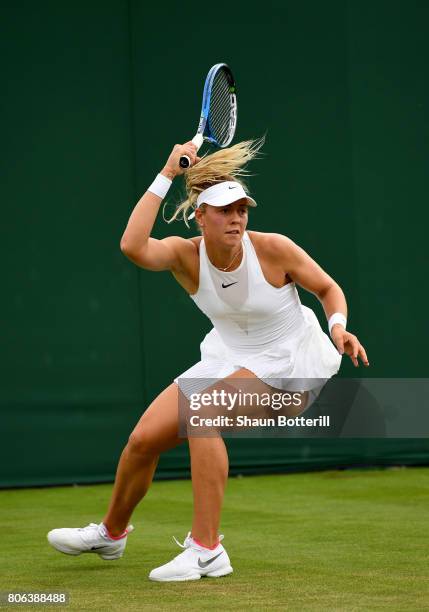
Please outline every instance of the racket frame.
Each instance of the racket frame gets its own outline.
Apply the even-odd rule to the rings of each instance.
[[[202,107],[197,132],[191,140],[196,147],[197,153],[205,140],[221,148],[227,147],[233,139],[236,127],[237,119],[237,112],[236,87],[234,78],[231,70],[227,64],[223,63],[219,63],[212,66],[207,75],[204,86]],[[210,130],[209,117],[210,104],[213,84],[216,74],[223,68],[229,76],[231,81],[230,85],[231,107],[229,133],[229,137],[227,141],[221,145],[216,140],[211,134]],[[186,154],[180,157],[180,166],[187,169],[191,164],[190,159]]]

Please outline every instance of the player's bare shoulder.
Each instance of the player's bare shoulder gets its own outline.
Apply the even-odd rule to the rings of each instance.
[[[202,239],[202,235],[198,236],[192,237],[188,239],[188,242],[191,242],[196,250],[197,254],[199,253],[200,244]]]
[[[199,258],[200,244],[203,236],[196,236],[191,238],[187,239],[188,244],[187,251],[188,257],[191,258],[192,263],[199,262]]]
[[[180,251],[179,262],[180,260],[180,265],[176,268],[172,270],[173,275],[180,285],[190,294],[194,294],[198,290],[199,280],[199,245],[202,238],[201,236],[191,238],[187,239],[181,238],[181,242],[176,243]]]
[[[177,250],[179,263],[179,267],[177,270],[193,277],[197,272],[198,275],[199,265],[199,247],[202,237],[203,236],[196,236],[188,239],[176,237],[180,239],[175,243],[175,247]]]
[[[198,247],[194,240],[196,239],[188,239],[178,236],[168,236],[161,241],[173,252],[177,263],[175,267],[179,269],[187,266],[190,262],[198,257]],[[198,237],[196,237],[197,241]]]
[[[248,231],[248,234],[257,252],[265,257],[269,259],[278,259],[279,257],[286,256],[294,248],[294,244],[292,240],[286,236],[278,233],[269,233],[253,231]]]

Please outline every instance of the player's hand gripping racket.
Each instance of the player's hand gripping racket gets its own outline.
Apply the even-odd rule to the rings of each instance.
[[[225,63],[218,63],[211,68],[206,78],[203,95],[202,109],[197,133],[192,140],[198,151],[205,140],[221,148],[228,147],[235,133],[237,116],[236,85],[231,70]],[[179,163],[182,168],[188,168],[191,164],[188,156],[182,155]]]

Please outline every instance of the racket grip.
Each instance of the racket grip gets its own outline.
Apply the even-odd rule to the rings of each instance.
[[[202,146],[204,139],[202,135],[203,134],[197,133],[192,140],[193,144],[197,147],[197,153],[198,151]],[[191,162],[189,157],[186,155],[184,155],[180,157],[179,165],[183,168],[187,168],[191,166]]]
[[[190,164],[190,159],[188,156],[184,155],[180,157],[179,165],[183,168],[187,168],[190,167],[191,163]]]

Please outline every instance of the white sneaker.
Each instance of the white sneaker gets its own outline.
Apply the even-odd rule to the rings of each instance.
[[[198,545],[190,536],[191,532],[189,532],[185,540],[183,545],[173,538],[179,546],[185,550],[168,563],[153,570],[149,575],[149,579],[156,581],[178,581],[197,580],[204,576],[213,577],[219,577],[227,575],[233,572],[228,554],[220,542],[224,537],[222,534],[219,538],[219,543],[216,548],[211,550]]]
[[[128,534],[135,528],[130,524],[119,539],[114,539],[109,536],[106,528],[103,523],[98,524],[91,523],[83,528],[65,528],[52,530],[46,535],[49,542],[54,548],[63,553],[76,556],[82,553],[95,553],[105,560],[113,560],[122,557],[125,549]]]

